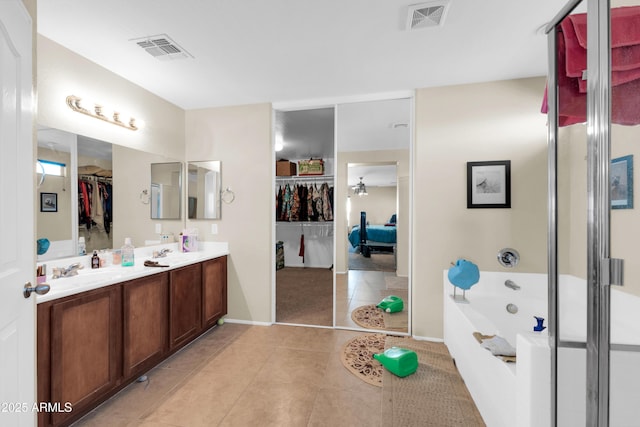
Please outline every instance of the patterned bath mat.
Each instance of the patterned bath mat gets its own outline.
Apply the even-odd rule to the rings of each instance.
[[[374,304],[370,304],[359,307],[353,310],[351,314],[351,318],[358,326],[369,329],[388,330],[407,332],[408,328],[408,315],[406,311],[394,313],[386,313],[380,309]]]
[[[385,327],[383,311],[377,308],[375,304],[371,304],[367,305],[361,306],[352,311],[351,316],[352,320],[359,326],[370,329],[384,329]]]
[[[378,387],[382,387],[382,379],[384,368],[378,361],[373,358],[373,354],[384,352],[386,335],[384,334],[365,334],[356,337],[347,342],[343,347],[341,358],[343,365],[353,374],[367,383]]]

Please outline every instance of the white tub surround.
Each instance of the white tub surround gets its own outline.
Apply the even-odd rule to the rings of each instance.
[[[449,283],[446,270],[443,275],[444,291],[444,340],[486,424],[492,427],[506,426],[537,427],[547,425],[549,418],[549,355],[548,336],[546,332],[533,332],[533,327],[536,323],[534,316],[547,318],[546,298],[546,275],[536,274],[480,272],[480,281],[467,292],[465,302],[453,301],[453,286]],[[502,337],[516,348],[516,363],[506,363],[481,346],[473,336],[474,332]],[[511,280],[521,288],[515,290],[505,286],[506,279]],[[513,314],[506,310],[509,303],[517,306],[517,313]]]
[[[492,427],[538,427],[550,425],[550,348],[547,332],[533,332],[536,321],[535,316],[547,318],[547,275],[541,274],[498,272],[481,272],[479,282],[466,293],[466,302],[456,302],[451,297],[453,290],[445,271],[443,276],[444,296],[444,340],[486,424]],[[586,329],[586,281],[572,276],[560,275],[559,279],[561,339],[570,343],[558,347],[558,425],[565,427],[584,426],[586,421],[586,354],[584,346]],[[611,287],[611,337],[613,350],[611,354],[611,426],[635,426],[640,416],[640,369],[640,352],[619,351],[626,346],[640,347],[640,325],[637,321],[640,310],[640,298]],[[473,336],[474,332],[501,336],[516,348],[516,363],[506,363],[483,348]],[[504,285],[509,279],[519,286],[518,291]],[[518,306],[516,315],[507,311],[507,304]]]
[[[50,291],[43,295],[36,295],[36,302],[40,303],[95,289],[177,268],[226,255],[229,255],[228,242],[199,242],[199,251],[184,253],[179,251],[178,243],[165,244],[136,248],[134,256],[135,266],[125,267],[118,265],[109,265],[96,269],[91,269],[91,254],[84,256],[59,259],[46,262],[47,268],[47,278],[46,283],[50,285]],[[75,276],[52,279],[53,267],[66,267],[75,263],[80,263],[83,267]],[[172,250],[165,257],[153,258],[153,252],[165,249]],[[168,267],[147,267],[143,265],[146,260],[156,261]],[[110,253],[107,257],[111,257]],[[37,263],[41,265],[45,263]]]

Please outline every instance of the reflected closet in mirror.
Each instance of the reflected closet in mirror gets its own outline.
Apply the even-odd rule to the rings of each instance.
[[[275,241],[276,253],[275,294],[275,319],[278,323],[321,326],[333,326],[334,209],[333,204],[334,174],[334,107],[313,109],[275,112],[274,141],[282,144],[281,150],[275,153],[276,160],[283,160],[285,167],[278,168],[275,180]],[[310,168],[300,168],[301,164]]]
[[[82,238],[87,253],[113,247],[112,219],[113,197],[112,170],[112,145],[106,142],[50,128],[40,128],[38,132],[38,142],[36,172],[40,206],[36,211],[37,239],[45,239],[49,241],[49,247],[45,253],[38,253],[39,260],[74,256],[79,254],[78,241]],[[43,200],[50,200],[50,206],[43,206]]]

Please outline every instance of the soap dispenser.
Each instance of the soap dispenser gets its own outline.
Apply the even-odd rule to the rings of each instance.
[[[134,266],[134,247],[131,242],[131,240],[128,236],[125,240],[125,243],[121,250],[121,266]]]
[[[94,269],[99,268],[100,266],[100,259],[98,255],[96,250],[94,250],[93,253],[91,260],[91,268]]]

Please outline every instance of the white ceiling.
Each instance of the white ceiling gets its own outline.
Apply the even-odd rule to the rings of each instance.
[[[338,98],[412,90],[419,88],[546,75],[547,70],[547,41],[542,29],[565,4],[565,0],[449,0],[443,26],[408,31],[407,24],[409,7],[417,3],[409,0],[191,0],[58,0],[38,2],[38,32],[43,35],[185,110],[265,102],[286,104],[298,101]],[[409,147],[410,132],[410,100],[363,102],[339,105],[337,113],[331,108],[276,112],[276,135],[282,134],[285,148],[275,156],[291,159],[332,157],[336,136],[340,151],[362,151]],[[192,56],[185,59],[160,61],[144,51],[132,40],[164,34]],[[353,186],[362,175],[367,186],[387,185],[395,179],[395,166],[351,165],[348,184]],[[337,115],[338,125],[334,132],[334,120]],[[429,6],[443,1],[423,3]]]
[[[565,0],[450,0],[443,26],[410,31],[406,30],[409,0],[212,0],[57,0],[38,2],[38,32],[64,46],[186,110],[199,108],[267,102],[280,102],[409,90],[418,88],[546,75],[546,38],[539,29],[564,6]],[[161,61],[148,54],[131,40],[165,33],[193,57],[171,61]]]

